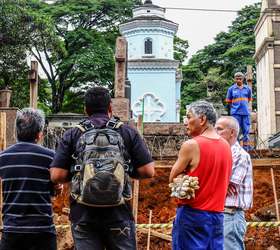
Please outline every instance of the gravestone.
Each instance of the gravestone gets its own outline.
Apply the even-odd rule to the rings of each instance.
[[[16,142],[15,129],[15,124],[16,114],[18,109],[16,108],[4,107],[0,107],[0,112],[2,112],[6,113],[6,138],[7,148]]]

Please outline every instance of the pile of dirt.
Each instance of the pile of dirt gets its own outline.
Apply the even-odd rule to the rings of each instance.
[[[152,223],[168,223],[174,218],[176,211],[174,201],[170,197],[170,191],[168,185],[168,181],[170,169],[165,169],[158,168],[154,180],[143,180],[140,185],[139,208],[138,223],[148,223],[149,209],[152,209],[153,212]],[[274,200],[271,177],[269,169],[264,169],[262,170],[254,170],[254,199],[253,208],[246,212],[246,217],[247,221],[254,221],[255,218],[261,217],[259,209],[273,204]],[[280,238],[277,228],[248,228],[245,239],[246,249],[251,250],[266,249],[273,246],[280,250]],[[160,239],[156,239],[153,235],[151,238],[151,249],[171,249],[170,242]],[[280,171],[275,171],[274,174],[278,198],[280,198]],[[139,245],[139,249],[146,249],[147,241],[147,237],[142,236]],[[172,165],[172,162],[158,162],[157,165],[161,166]]]
[[[263,170],[254,170],[254,200],[253,208],[246,212],[246,218],[248,221],[252,221],[256,218],[260,218],[261,220],[268,219],[267,215],[259,212],[263,210],[261,208],[274,206],[274,200],[271,175],[269,169],[265,169]],[[267,249],[273,245],[276,249],[280,249],[280,238],[278,228],[248,228],[245,239],[246,245],[246,250],[256,250]],[[274,171],[277,195],[280,199],[280,171]]]
[[[175,203],[170,197],[170,191],[168,185],[168,181],[170,169],[165,167],[171,166],[174,162],[166,161],[157,162],[156,177],[150,180],[141,180],[140,183],[139,202],[138,219],[138,223],[148,223],[149,219],[149,210],[152,210],[152,223],[168,223],[173,221],[176,211],[176,207]],[[254,170],[254,201],[253,208],[246,212],[246,218],[248,221],[252,221],[262,216],[259,214],[260,208],[272,205],[274,201],[272,187],[272,183],[269,169],[265,169],[263,170]],[[273,245],[276,249],[280,249],[280,238],[277,228],[248,228],[245,240],[246,248],[248,250],[267,249]],[[54,200],[54,209],[58,216],[56,220],[57,224],[69,223],[67,217],[64,213],[63,207],[68,207],[67,191],[65,193]],[[68,250],[73,249],[73,244],[70,229],[58,229],[58,240],[59,250]],[[166,250],[171,249],[171,242],[151,235],[151,250]],[[138,232],[137,238],[139,250],[147,249],[147,233]],[[275,181],[277,185],[277,189],[278,199],[280,196],[280,171],[275,171]],[[161,233],[170,235],[171,230],[162,230]]]

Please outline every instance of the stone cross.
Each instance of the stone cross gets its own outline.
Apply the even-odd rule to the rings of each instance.
[[[38,90],[38,62],[36,61],[31,61],[31,69],[29,72],[28,77],[30,85],[30,107],[33,108],[37,108]]]
[[[114,97],[112,100],[113,115],[117,116],[118,117],[123,121],[128,121],[130,118],[130,106],[129,99],[127,99],[125,94],[126,86],[126,79],[127,57],[127,42],[125,38],[123,37],[118,37],[116,43],[116,48],[115,57],[116,61],[115,68],[115,80],[114,93]]]
[[[115,98],[124,98],[125,96],[125,90],[126,70],[126,66],[127,46],[127,42],[125,38],[123,37],[118,37],[116,43],[116,48],[115,57],[116,61],[115,68]]]

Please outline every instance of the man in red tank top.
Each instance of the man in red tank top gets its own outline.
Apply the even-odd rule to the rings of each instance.
[[[205,101],[193,102],[188,108],[187,113],[187,118],[185,122],[187,130],[187,134],[193,138],[183,143],[179,152],[178,158],[171,171],[170,176],[170,182],[179,175],[183,173],[192,176],[198,177],[199,184],[199,188],[195,193],[195,197],[190,199],[178,199],[178,205],[172,233],[172,246],[173,250],[190,250],[197,249],[218,250],[223,249],[223,216],[224,204],[232,168],[232,158],[230,146],[226,141],[217,134],[214,128],[216,120],[216,113],[212,104]]]

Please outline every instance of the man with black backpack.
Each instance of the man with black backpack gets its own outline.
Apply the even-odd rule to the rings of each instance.
[[[112,116],[111,98],[108,90],[102,87],[95,87],[87,91],[85,98],[85,108],[89,117],[74,128],[67,130],[59,144],[53,161],[51,165],[51,178],[54,183],[63,183],[71,181],[70,219],[72,224],[72,232],[76,250],[105,250],[116,249],[131,250],[136,249],[135,226],[133,217],[130,205],[128,201],[131,197],[131,187],[128,176],[135,178],[151,178],[154,174],[154,163],[143,140],[136,130],[124,124]]]

